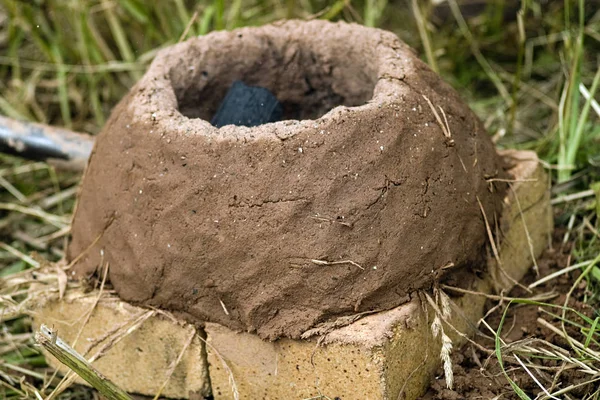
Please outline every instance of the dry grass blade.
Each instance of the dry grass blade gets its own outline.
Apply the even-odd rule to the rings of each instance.
[[[552,331],[556,334],[562,337],[578,348],[583,352],[594,359],[598,362],[600,362],[600,353],[589,348],[588,348],[582,343],[574,338],[570,337],[570,336],[554,326],[544,319],[539,317],[537,320],[539,324]]]
[[[190,334],[177,358],[173,364],[172,364],[167,373],[167,377],[155,395],[154,400],[158,400],[164,389],[168,383],[172,376],[175,370],[180,363],[186,351],[192,343],[193,339],[197,336],[197,330],[192,326]]]
[[[98,371],[84,358],[72,348],[58,337],[56,333],[52,331],[43,324],[35,336],[37,342],[62,363],[74,371],[83,379],[96,389],[109,400],[133,400],[128,394],[105,377]]]
[[[448,126],[442,121],[442,119],[434,106],[431,101],[427,96],[423,95],[421,96],[425,99],[429,106],[445,137],[449,139],[451,138],[451,133]],[[444,114],[444,119],[445,117],[445,112]],[[440,107],[441,109],[443,114],[443,111]]]
[[[334,265],[349,264],[353,265],[362,270],[366,269],[359,264],[351,260],[346,260],[334,261],[330,262],[325,260],[313,259],[309,260],[314,264],[319,265]]]
[[[559,390],[555,392],[554,393],[555,396],[562,395],[574,390],[580,387],[589,385],[590,383],[592,384],[596,384],[600,382],[600,378],[595,378],[595,379],[588,381],[582,382],[578,384],[568,386],[563,389]],[[593,400],[593,397],[589,398]]]
[[[100,300],[104,293],[104,286],[107,278],[109,267],[108,262],[103,269],[103,276],[100,288],[94,302],[90,308],[87,312],[81,325],[73,341],[73,346],[75,346],[81,335],[85,327],[89,321]],[[61,382],[50,395],[48,400],[50,400],[55,397],[69,386],[73,381],[73,376],[68,374],[67,373]],[[59,291],[60,289],[60,278],[59,280]]]
[[[78,332],[73,341],[73,345],[75,345],[79,339],[85,327],[88,323],[98,304],[104,293],[104,288],[108,275],[109,268],[109,264],[107,262],[103,270],[103,274],[102,279],[98,293],[95,298],[93,303],[89,309],[86,313],[84,319]]]
[[[452,390],[454,379],[452,365],[451,354],[453,346],[451,338],[445,333],[442,322],[443,321],[451,326],[449,319],[451,314],[449,299],[442,291],[436,291],[437,304],[426,292],[425,296],[429,304],[431,305],[435,312],[435,316],[431,326],[432,333],[434,337],[440,337],[441,341],[440,360],[442,361],[447,388]]]
[[[192,17],[187,24],[184,31],[181,35],[178,40],[178,43],[183,41],[187,36],[191,28],[196,21],[198,17],[199,13],[199,9],[197,8],[194,13]]]
[[[358,263],[354,261],[350,260],[331,261],[319,260],[314,259],[309,261],[313,263],[313,264],[322,265],[335,265],[348,264],[353,265],[358,268],[364,270],[364,267],[362,266]]]
[[[6,251],[17,257],[25,262],[31,266],[35,268],[39,268],[40,265],[41,264],[29,256],[23,253],[11,246],[3,242],[0,242],[0,247]]]
[[[215,354],[220,361],[228,376],[229,382],[234,400],[239,400],[240,398],[239,392],[237,386],[233,373],[231,369],[227,363],[218,350],[203,338],[199,337],[201,341],[205,343],[205,345],[211,349]]]
[[[28,200],[27,199],[22,193],[3,177],[0,174],[0,185],[2,186],[18,200],[19,202],[24,203]]]
[[[54,215],[38,209],[26,207],[11,203],[0,203],[0,210],[14,211],[36,217],[53,225],[59,228],[63,228],[69,224],[70,220],[65,217]]]
[[[118,343],[141,327],[145,321],[154,316],[157,312],[153,310],[150,310],[133,319],[133,321],[127,321],[127,323],[111,332],[99,340],[103,342],[102,346],[96,350],[94,354],[89,358],[89,362],[93,362],[104,356],[106,353]],[[65,376],[61,382],[56,387],[46,400],[51,400],[55,398],[73,384],[75,379],[75,375],[71,375]]]
[[[580,269],[589,265],[593,262],[593,260],[589,260],[572,265],[559,270],[552,273],[534,282],[527,287],[534,288],[542,284],[552,280],[560,276],[568,273],[572,271]]]
[[[580,192],[574,193],[567,195],[554,198],[551,201],[551,205],[556,205],[562,203],[570,202],[576,200],[588,197],[591,197],[595,195],[595,193],[593,189],[588,189],[590,190],[585,190]]]
[[[516,354],[512,355],[528,374],[540,389],[548,396],[553,399],[560,400],[560,399],[550,394],[547,389],[543,386],[537,378],[521,360]]]
[[[517,281],[511,276],[507,273],[503,266],[497,246],[495,242],[489,222],[482,204],[478,196],[477,201],[481,212],[483,217],[489,242],[493,252],[496,262],[496,266],[502,273],[513,285],[521,287],[527,291],[527,292],[531,292],[531,290],[527,288]]]
[[[496,295],[465,289],[458,287],[450,286],[442,284],[440,286],[442,289],[452,291],[458,293],[482,296],[489,299],[493,300],[502,301],[507,301],[516,300],[519,298],[506,296]],[[533,301],[546,301],[557,297],[559,294],[554,292],[550,292],[536,295],[526,299]]]

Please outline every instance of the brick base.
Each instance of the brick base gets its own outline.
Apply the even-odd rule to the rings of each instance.
[[[211,322],[205,326],[206,344],[196,336],[163,394],[175,398],[190,398],[192,392],[207,396],[211,388],[215,399],[234,399],[234,386],[241,399],[306,399],[322,395],[334,399],[416,399],[422,395],[439,364],[440,339],[432,336],[430,326],[435,314],[432,308],[421,304],[416,294],[412,301],[395,309],[364,317],[350,325],[335,330],[323,337],[297,341],[286,339],[266,343],[253,334],[235,332]],[[506,151],[504,155],[516,163],[511,172],[515,178],[505,200],[505,209],[499,225],[502,239],[499,248],[501,266],[490,256],[487,278],[477,281],[472,291],[487,293],[509,288],[527,272],[534,256],[538,256],[546,246],[553,226],[549,197],[549,181],[534,152]],[[180,352],[189,334],[189,329],[158,315],[147,321],[95,364],[102,373],[126,390],[152,396],[164,380],[171,364]],[[36,325],[43,323],[58,328],[59,336],[69,341],[77,334],[84,314],[90,307],[94,296],[71,291],[64,302],[51,298],[41,304],[33,317]],[[116,297],[104,296],[84,329],[79,350],[133,316],[146,311],[119,301]],[[483,314],[485,296],[468,294],[454,299],[456,306],[449,321],[458,331],[470,334]],[[455,349],[465,341],[446,325],[444,330],[452,338]]]

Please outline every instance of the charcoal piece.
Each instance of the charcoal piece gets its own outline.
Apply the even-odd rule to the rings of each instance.
[[[212,125],[219,128],[226,125],[231,125],[252,127],[281,120],[283,111],[281,104],[273,94],[266,88],[249,86],[240,81],[235,81],[230,88],[225,98],[222,102],[217,112],[211,121]]]

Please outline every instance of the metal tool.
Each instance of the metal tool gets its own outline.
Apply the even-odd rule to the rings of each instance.
[[[0,116],[0,152],[16,155],[30,159],[47,161],[63,169],[83,171],[93,148],[94,137],[64,129],[41,124],[20,121]]]

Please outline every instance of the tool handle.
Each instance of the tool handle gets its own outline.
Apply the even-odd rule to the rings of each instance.
[[[61,167],[74,170],[83,170],[92,151],[94,140],[92,136],[64,129],[41,124],[20,121],[0,116],[0,152],[11,154],[30,159],[56,162]]]

